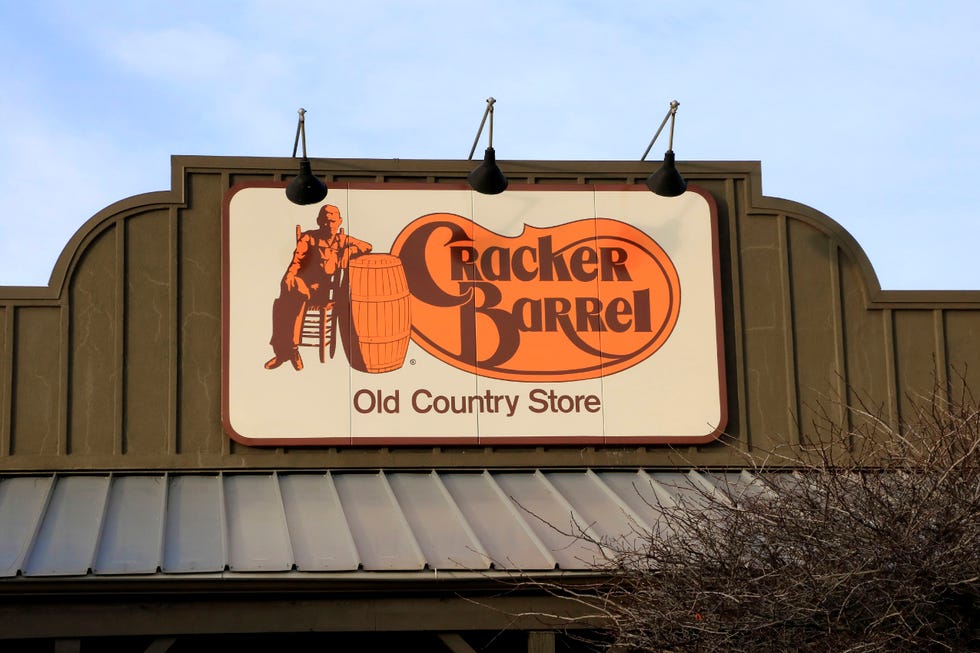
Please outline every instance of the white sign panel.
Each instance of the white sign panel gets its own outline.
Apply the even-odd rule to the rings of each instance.
[[[230,437],[251,445],[325,445],[698,443],[718,437],[726,422],[716,214],[712,197],[693,188],[677,198],[658,197],[641,186],[516,186],[490,197],[457,185],[357,184],[333,184],[324,202],[306,207],[289,203],[281,185],[241,185],[227,192],[223,218],[224,422]]]

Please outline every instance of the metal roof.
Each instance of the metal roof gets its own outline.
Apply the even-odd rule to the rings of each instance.
[[[61,474],[0,477],[0,578],[237,572],[376,572],[524,570],[593,570],[602,562],[602,552],[587,540],[635,537],[656,527],[659,505],[668,505],[695,491],[719,491],[728,484],[752,482],[746,472],[713,476],[695,473],[635,470],[373,471]],[[592,537],[584,539],[574,535],[582,531]]]

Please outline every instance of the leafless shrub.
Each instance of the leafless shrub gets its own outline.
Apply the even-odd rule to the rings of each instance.
[[[746,473],[734,482],[715,474],[716,491],[692,484],[677,505],[658,505],[662,520],[639,547],[622,541],[600,542],[609,554],[609,582],[588,591],[574,591],[574,599],[588,603],[609,624],[603,637],[619,650],[666,651],[867,651],[980,651],[980,410],[968,395],[953,403],[938,395],[920,403],[915,416],[898,433],[863,408],[854,409],[861,427],[856,430],[825,422],[803,448],[786,455],[746,456]]]

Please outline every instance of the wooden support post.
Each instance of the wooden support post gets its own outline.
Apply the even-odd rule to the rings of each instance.
[[[527,649],[528,653],[555,653],[555,635],[554,631],[532,631],[528,633],[528,645]]]

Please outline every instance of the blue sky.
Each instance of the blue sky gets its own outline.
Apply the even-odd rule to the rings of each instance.
[[[761,160],[764,193],[808,204],[841,223],[866,250],[885,289],[980,289],[980,267],[975,263],[980,221],[975,198],[980,156],[980,3],[939,0],[927,4],[907,2],[653,1],[590,2],[517,0],[469,1],[310,2],[250,1],[87,2],[0,0],[0,285],[44,285],[65,243],[85,220],[117,199],[169,187],[170,154],[290,156],[298,106],[307,108],[309,154],[323,157],[466,158],[488,96],[497,97],[494,142],[499,159],[638,160],[672,99],[681,101],[674,144],[679,160]],[[650,158],[660,158],[666,142],[656,144]]]

